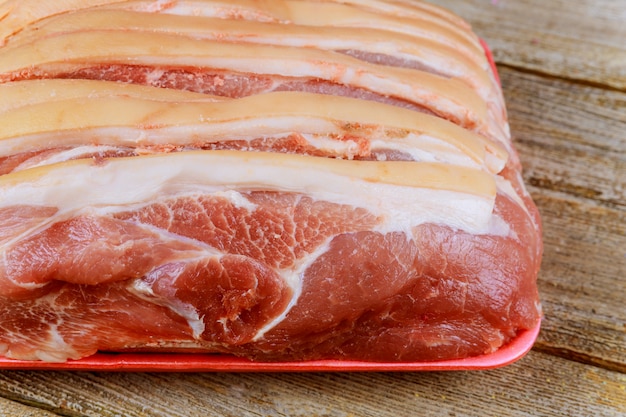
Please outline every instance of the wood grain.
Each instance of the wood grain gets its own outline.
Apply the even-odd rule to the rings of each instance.
[[[212,415],[229,416],[335,416],[392,417],[424,415],[469,416],[615,416],[626,412],[626,378],[623,374],[587,366],[533,351],[528,357],[509,367],[489,372],[321,374],[130,374],[12,372],[0,374],[0,395],[7,397],[39,402],[39,406],[64,416],[162,416],[187,417]]]
[[[539,280],[545,316],[538,347],[560,355],[626,372],[626,293],[623,282],[626,270],[626,94],[520,72],[509,68],[501,68],[501,73],[515,141],[525,167],[524,176],[543,217],[545,253]]]
[[[53,413],[38,408],[25,405],[21,404],[21,403],[5,399],[0,397],[0,417],[53,417],[58,415]]]
[[[576,80],[584,84],[595,84],[626,91],[626,24],[626,3],[622,0],[553,0],[549,1],[541,0],[439,0],[434,3],[452,10],[470,22],[476,32],[488,42],[498,63],[530,71]]]

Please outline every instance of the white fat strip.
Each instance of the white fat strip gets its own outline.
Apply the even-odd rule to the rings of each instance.
[[[313,147],[320,150],[330,153],[330,154],[343,155],[348,159],[353,159],[354,156],[358,154],[358,144],[353,140],[339,140],[328,135],[304,134],[298,134],[302,137]]]
[[[218,197],[224,198],[230,202],[234,207],[246,209],[251,212],[257,208],[256,204],[251,202],[239,192],[232,190],[227,190],[225,191],[219,191],[212,194],[213,196]]]
[[[208,68],[274,77],[279,76],[311,79],[312,78],[341,83],[373,92],[407,100],[427,107],[435,112],[472,125],[485,127],[487,109],[485,103],[474,89],[457,79],[447,79],[424,72],[372,64],[335,52],[316,49],[205,40],[151,32],[91,30],[65,33],[39,39],[34,45],[29,43],[11,48],[7,54],[0,55],[0,72],[11,73],[34,67],[41,71],[52,72],[76,69],[76,62],[89,60],[93,65],[106,65],[110,63],[118,63],[122,56],[128,64],[159,67],[171,65],[172,59],[176,56],[177,67],[189,67]],[[158,52],[146,53],[146,45],[159,45]]]
[[[36,156],[29,159],[17,166],[13,171],[18,171],[22,170],[55,163],[62,162],[103,152],[113,151],[111,152],[119,151],[119,147],[111,146],[85,145],[87,146],[79,146],[71,149],[61,150],[45,157],[40,157]]]
[[[31,79],[4,83],[0,85],[0,113],[9,112],[18,108],[44,103],[52,103],[84,97],[91,99],[101,99],[107,97],[115,97],[122,98],[127,97],[142,98],[149,101],[166,102],[210,102],[227,101],[229,98],[181,90],[165,89],[133,84],[128,84],[109,81],[78,79]]]
[[[463,166],[481,169],[481,165],[471,158],[464,152],[460,151],[457,147],[431,136],[422,134],[417,134],[412,132],[403,138],[373,138],[370,145],[373,150],[382,150],[386,149],[399,151],[411,155],[415,161],[449,163],[454,165]]]
[[[219,124],[163,128],[146,130],[141,128],[123,127],[97,128],[68,132],[53,132],[24,136],[0,141],[0,155],[34,149],[43,142],[52,143],[59,147],[77,145],[75,148],[60,151],[45,157],[34,157],[17,166],[14,171],[65,161],[93,153],[119,150],[123,146],[134,147],[166,145],[177,146],[194,146],[193,139],[198,137],[198,145],[219,140],[236,141],[250,141],[265,137],[280,139],[289,137],[300,129],[310,133],[297,133],[314,148],[351,159],[358,154],[358,144],[353,140],[336,139],[343,133],[334,123],[329,122],[325,125],[318,120],[302,118],[300,121],[291,119],[290,132],[284,132],[284,123],[289,121],[279,118],[273,118]],[[413,133],[400,137],[390,132],[380,131],[363,137],[369,141],[370,150],[394,150],[411,155],[415,161],[450,163],[456,165],[482,169],[482,165],[457,147],[433,136]],[[89,142],[97,137],[101,145],[80,144]],[[496,168],[501,162],[497,157],[493,157]]]
[[[504,194],[511,198],[516,204],[523,208],[525,213],[530,216],[530,214],[524,202],[515,189],[509,180],[497,174],[496,179],[496,183],[499,191]],[[523,182],[520,183],[523,184]]]
[[[292,290],[293,294],[291,299],[288,305],[282,313],[258,331],[253,340],[256,341],[260,339],[269,331],[282,322],[291,310],[297,303],[302,291],[304,274],[311,264],[315,262],[319,257],[329,249],[331,241],[336,236],[332,236],[320,245],[311,253],[297,260],[292,267],[279,271],[280,276],[282,277]]]
[[[493,215],[491,219],[487,234],[494,236],[510,236],[516,239],[517,235],[511,235],[512,231],[510,225],[501,217],[497,215]]]
[[[429,162],[439,162],[479,169],[483,168],[480,164],[456,147],[444,141],[428,135],[421,135],[412,132],[402,136],[394,135],[393,131],[385,132],[381,128],[380,132],[372,133],[369,145],[371,151],[393,150],[409,155],[416,161]],[[353,140],[339,140],[323,135],[302,134],[301,136],[317,149],[345,156],[350,160],[358,153],[358,144]]]
[[[102,8],[118,8],[146,12],[167,14],[183,16],[193,16],[216,17],[227,19],[236,16],[247,20],[266,21],[275,21],[276,19],[267,12],[254,7],[246,7],[245,3],[241,5],[233,5],[232,2],[225,2],[189,1],[158,0],[156,1],[136,1],[124,2],[120,6],[106,7]]]
[[[422,223],[444,224],[473,233],[485,233],[488,229],[495,196],[440,189],[439,186],[456,186],[445,181],[434,188],[385,183],[373,178],[369,181],[366,175],[377,175],[392,167],[408,167],[412,165],[375,162],[371,165],[328,159],[278,154],[215,151],[211,152],[184,152],[153,156],[111,159],[97,166],[80,160],[4,176],[0,186],[0,206],[7,206],[18,200],[22,204],[58,207],[61,215],[75,212],[87,206],[98,207],[116,206],[120,207],[150,202],[163,196],[174,196],[196,192],[212,194],[216,192],[258,190],[305,194],[317,200],[363,208],[384,219],[382,227],[386,231],[405,230]],[[481,174],[465,184],[483,188],[489,176]],[[376,169],[362,173],[366,178],[355,177],[348,173],[358,167]],[[450,173],[469,174],[469,171],[459,171],[459,167],[448,167]],[[313,162],[316,170],[313,176],[306,165]],[[25,180],[18,181],[22,173]],[[336,168],[344,171],[333,172]],[[32,174],[32,180],[26,180]]]
[[[92,143],[96,137],[100,145],[139,147],[143,146],[164,145],[181,146],[217,142],[226,138],[230,141],[235,140],[242,140],[249,141],[264,137],[285,137],[295,132],[307,132],[318,135],[338,135],[342,132],[335,123],[316,118],[286,116],[246,120],[239,120],[223,122],[211,122],[209,117],[206,124],[202,118],[197,125],[176,126],[146,129],[140,126],[98,127],[83,128],[79,130],[61,130],[24,135],[0,140],[0,156],[8,156],[16,153],[40,149],[42,143],[50,143],[53,147],[74,146],[82,146]]]
[[[200,7],[197,1],[177,1],[173,6],[161,8],[160,13],[194,16],[210,16],[228,18],[235,16],[248,20],[265,21],[277,21],[283,24],[288,23],[310,26],[332,26],[359,29],[383,29],[392,32],[391,37],[395,32],[423,38],[427,38],[462,49],[465,53],[472,55],[471,48],[463,43],[477,43],[470,33],[458,27],[459,19],[452,23],[423,10],[412,10],[379,2],[365,5],[362,1],[349,5],[353,2],[280,1],[259,7],[257,4],[239,1],[232,2],[202,2]],[[421,29],[424,20],[440,29],[435,32]],[[133,2],[129,6],[111,7],[141,10],[142,2],[137,2],[133,8]],[[455,36],[464,38],[464,42],[454,41]],[[475,49],[479,51],[478,44]],[[480,56],[473,58],[478,60]]]
[[[112,10],[88,10],[77,13],[66,14],[52,22],[58,24],[64,24],[67,31],[111,29],[114,21],[121,26],[130,26],[139,31],[160,31],[203,39],[217,39],[227,41],[246,42],[297,47],[311,47],[328,50],[361,50],[366,53],[375,54],[385,54],[401,60],[427,62],[431,66],[450,74],[450,76],[467,80],[470,84],[480,79],[483,85],[488,76],[482,67],[468,64],[462,55],[456,54],[448,47],[444,47],[437,41],[421,39],[413,36],[373,28],[368,31],[356,31],[352,28],[327,25],[325,32],[306,24],[270,24],[238,19],[211,18],[211,13],[200,20],[197,15],[178,16],[174,13],[135,13],[130,11]],[[42,24],[38,31],[40,36],[49,35],[53,25]],[[491,88],[487,85],[484,99],[488,100]]]
[[[433,148],[434,139],[450,144],[494,173],[500,172],[508,156],[503,148],[489,140],[436,117],[384,104],[343,97],[293,92],[274,92],[218,103],[180,102],[158,102],[130,97],[121,97],[89,99],[68,99],[51,104],[41,103],[21,107],[0,115],[0,157],[41,148],[43,142],[55,147],[97,144],[135,147],[161,145],[172,146],[198,145],[223,140],[244,140],[295,133],[336,137],[355,135],[367,140],[382,139],[418,147],[422,145]],[[41,85],[29,83],[35,94],[39,94]]]
[[[200,339],[205,329],[203,318],[199,316],[197,309],[193,305],[173,300],[165,300],[155,295],[151,284],[141,279],[134,279],[127,287],[129,291],[139,298],[154,304],[160,305],[166,307],[185,319],[192,331],[192,334],[195,339]]]

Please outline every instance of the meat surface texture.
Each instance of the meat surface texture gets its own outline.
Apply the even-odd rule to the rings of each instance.
[[[541,313],[536,283],[542,252],[540,216],[522,182],[520,162],[511,141],[501,89],[478,38],[464,21],[439,7],[417,1],[247,0],[146,1],[142,0],[35,2],[0,1],[0,354],[8,358],[57,362],[83,358],[100,351],[192,352],[235,355],[261,361],[336,359],[384,362],[414,362],[466,358],[495,352],[538,323]]]

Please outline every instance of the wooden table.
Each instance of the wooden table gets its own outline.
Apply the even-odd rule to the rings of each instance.
[[[525,178],[543,216],[545,231],[545,256],[539,282],[545,316],[542,331],[534,349],[523,360],[502,369],[478,372],[391,373],[249,374],[93,373],[0,371],[0,416],[210,416],[413,416],[418,415],[469,416],[626,416],[626,0],[441,0],[437,2],[465,17],[491,46],[499,66],[510,113],[512,130],[525,167]]]

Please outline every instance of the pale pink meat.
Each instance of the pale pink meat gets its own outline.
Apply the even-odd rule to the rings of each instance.
[[[17,204],[10,207],[0,208],[0,218],[2,218],[0,225],[0,242],[4,242],[40,223],[42,220],[54,215],[58,210],[54,207],[36,207]]]
[[[368,52],[349,49],[351,50],[343,50],[337,51],[364,61],[380,65],[384,65],[405,68],[409,68],[431,73],[444,77],[450,78],[450,76],[423,63],[414,60],[399,58],[386,54]]]
[[[230,97],[242,97],[260,93],[270,91],[274,83],[271,77],[251,74],[239,74],[230,72],[180,68],[162,69],[152,67],[125,65],[111,65],[107,66],[87,67],[68,73],[57,74],[55,78],[87,79],[104,80],[146,85],[151,85],[156,87],[177,89]]]
[[[175,199],[164,204],[151,205],[133,213],[120,213],[115,217],[143,223],[165,229],[170,232],[200,241],[227,253],[233,253],[246,256],[261,262],[275,269],[289,268],[297,260],[312,252],[328,238],[335,235],[357,230],[367,230],[377,223],[377,219],[364,210],[322,202],[316,202],[307,197],[289,194],[263,193],[251,193],[247,200],[257,206],[254,211],[241,207],[236,207],[224,199],[205,197],[194,199]]]
[[[450,113],[443,114],[439,111],[402,98],[381,94],[361,88],[319,79],[287,77],[272,75],[241,74],[203,68],[199,69],[189,68],[159,68],[135,65],[98,65],[100,66],[86,67],[63,73],[35,73],[14,74],[10,77],[11,81],[52,78],[71,79],[105,80],[183,90],[233,98],[237,98],[274,91],[297,91],[344,96],[389,104],[429,114],[436,114],[453,122],[471,128],[475,127],[470,120],[461,120]],[[385,55],[377,59],[386,59]]]
[[[366,211],[312,200],[302,195],[279,193],[250,193],[247,197],[256,209],[238,207],[225,199],[206,196],[175,198],[111,216],[79,217],[55,224],[16,245],[7,255],[0,268],[15,290],[16,283],[39,284],[38,289],[11,293],[5,285],[0,303],[0,343],[10,355],[26,358],[44,357],[49,350],[75,358],[98,350],[151,349],[192,345],[195,349],[232,353],[260,359],[273,360],[343,357],[372,360],[426,360],[474,355],[493,351],[537,320],[536,289],[531,278],[537,269],[535,237],[537,232],[531,218],[520,212],[520,207],[501,195],[495,209],[514,230],[509,236],[472,235],[429,223],[417,227],[411,236],[397,232],[385,234],[372,231],[378,220]],[[294,292],[278,271],[290,269],[328,242],[328,247],[303,270],[302,293],[281,322],[255,341],[257,332],[284,312]],[[193,326],[184,312],[193,310],[200,329]],[[49,344],[61,336],[65,350],[57,343]],[[222,256],[202,249],[206,247],[215,248]],[[137,288],[151,288],[139,295]],[[53,250],[57,256],[43,256]]]
[[[532,326],[538,318],[537,291],[531,279],[539,268],[536,255],[537,246],[525,244],[535,238],[536,229],[531,219],[519,213],[519,207],[504,197],[499,197],[497,212],[511,222],[516,238],[507,237],[475,236],[432,224],[421,225],[414,231],[415,241],[411,242],[402,234],[383,235],[371,232],[361,232],[337,237],[328,252],[318,258],[307,270],[303,295],[284,321],[253,347],[261,350],[255,357],[274,360],[284,354],[283,348],[296,358],[307,359],[344,356],[366,360],[435,360],[453,357],[465,357],[494,351],[515,336],[518,330]],[[326,276],[342,276],[341,282],[325,280]],[[334,307],[326,309],[315,308],[321,305]]]

